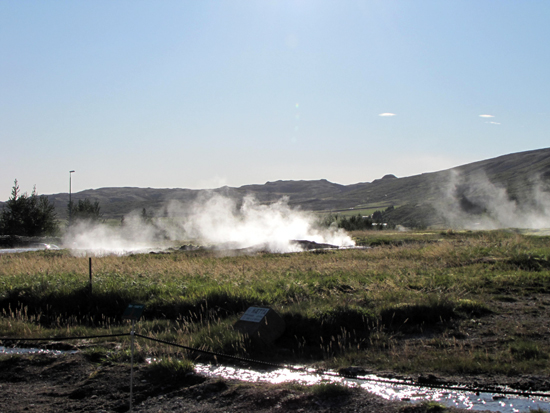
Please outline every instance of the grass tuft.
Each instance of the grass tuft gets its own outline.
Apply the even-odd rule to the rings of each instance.
[[[518,340],[510,345],[510,351],[514,359],[520,361],[529,360],[548,359],[548,354],[542,351],[537,343],[530,342],[521,340]]]
[[[168,357],[156,362],[152,363],[148,368],[150,375],[155,378],[163,381],[170,380],[179,380],[184,378],[194,371],[194,364],[190,361],[186,359],[179,359]]]

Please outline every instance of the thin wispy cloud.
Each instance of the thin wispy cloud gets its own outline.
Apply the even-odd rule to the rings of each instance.
[[[500,125],[502,123],[491,121],[489,122],[484,122],[490,124]]]
[[[482,114],[480,115],[479,116],[479,117],[486,118],[492,118],[495,116],[488,114]]]
[[[379,114],[379,116],[384,117],[389,117],[396,116],[396,114],[392,113],[383,113]]]

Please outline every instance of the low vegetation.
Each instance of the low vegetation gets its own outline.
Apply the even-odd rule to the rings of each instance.
[[[194,367],[193,363],[188,360],[168,357],[161,360],[152,362],[149,368],[149,372],[150,376],[154,377],[158,380],[180,380],[185,378],[188,374],[193,372]]]
[[[181,251],[168,254],[149,254],[93,258],[93,284],[90,290],[87,258],[75,257],[68,251],[45,251],[0,255],[0,337],[52,337],[128,333],[130,325],[120,317],[128,304],[135,302],[147,305],[142,319],[136,326],[138,333],[188,346],[273,361],[315,363],[324,367],[339,368],[362,366],[371,370],[451,374],[548,374],[550,317],[550,238],[524,235],[511,231],[467,232],[426,232],[358,231],[351,234],[359,244],[370,248],[287,254],[261,254],[250,256],[220,256],[212,251]],[[282,316],[286,324],[285,334],[273,343],[259,345],[233,330],[232,326],[247,308],[255,305],[270,306]],[[177,348],[138,338],[136,346],[139,357],[162,357],[171,365],[156,367],[184,372],[187,367],[173,365],[173,361],[184,356],[205,357]],[[89,350],[92,358],[119,357],[106,350]],[[119,354],[129,349],[129,337],[120,337]]]

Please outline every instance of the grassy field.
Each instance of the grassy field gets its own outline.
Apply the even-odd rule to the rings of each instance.
[[[260,254],[252,256],[220,256],[210,250],[93,258],[93,290],[89,291],[88,258],[72,257],[69,251],[48,251],[0,255],[0,337],[47,337],[128,332],[130,325],[120,317],[128,304],[134,302],[146,304],[144,316],[137,326],[138,333],[190,346],[274,361],[314,363],[326,367],[363,366],[373,370],[451,374],[548,374],[550,347],[550,237],[521,235],[513,231],[469,232],[352,232],[357,243],[371,248],[286,254]],[[283,336],[271,344],[257,344],[231,329],[246,309],[254,305],[269,305],[282,316],[287,326]],[[182,356],[178,349],[147,341],[138,341],[140,356]],[[97,352],[114,358],[127,357],[128,339],[121,338],[122,345],[116,353],[103,349],[104,342],[96,339]]]

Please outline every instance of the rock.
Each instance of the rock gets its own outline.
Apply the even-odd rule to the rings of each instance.
[[[429,376],[419,376],[417,380],[417,383],[424,384],[434,384],[439,382],[439,379],[435,376],[432,374],[427,375]]]
[[[185,244],[187,245],[183,245],[178,249],[181,251],[194,251],[200,249],[200,247],[198,246],[193,245],[189,244]]]
[[[319,243],[313,241],[305,240],[292,240],[291,243],[299,246],[303,249],[305,250],[324,249],[329,248],[336,249],[339,247],[331,244]]]
[[[250,307],[241,318],[240,320],[235,323],[234,328],[254,340],[258,340],[267,343],[271,343],[282,335],[285,329],[285,323],[281,316],[272,309],[264,307]]]
[[[77,350],[76,346],[70,343],[64,342],[51,342],[41,346],[45,349],[50,350],[71,351]]]
[[[361,367],[353,366],[349,366],[351,367],[342,368],[338,370],[338,373],[343,376],[353,377],[362,376],[363,376],[369,373],[367,370]]]

